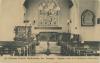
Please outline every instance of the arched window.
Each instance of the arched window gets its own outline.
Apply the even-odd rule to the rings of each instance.
[[[92,11],[87,9],[88,10],[83,11],[82,15],[81,16],[81,26],[94,26],[95,24],[95,15]]]

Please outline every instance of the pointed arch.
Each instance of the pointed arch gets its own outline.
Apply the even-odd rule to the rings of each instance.
[[[88,9],[86,9],[86,11],[85,9],[81,15],[81,26],[94,26],[95,24],[95,16],[94,12]]]

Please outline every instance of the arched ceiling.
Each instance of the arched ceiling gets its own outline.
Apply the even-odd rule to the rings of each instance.
[[[35,3],[39,0],[25,0],[24,5],[27,10],[30,6],[30,5]],[[70,9],[73,5],[73,4],[71,0],[63,0],[64,2],[68,2],[69,6]],[[59,1],[60,0],[58,0],[58,1]]]

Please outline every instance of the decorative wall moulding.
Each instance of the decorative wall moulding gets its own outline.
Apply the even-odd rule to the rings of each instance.
[[[95,24],[95,15],[93,11],[87,9],[84,11],[83,12],[81,16],[81,26],[94,26]]]

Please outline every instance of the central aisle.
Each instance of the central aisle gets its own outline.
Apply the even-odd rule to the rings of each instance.
[[[45,41],[41,41],[39,45],[37,46],[36,47],[36,52],[37,54],[35,55],[45,55],[45,53],[47,50],[47,42]],[[49,48],[51,53],[50,55],[55,55],[60,53],[60,46],[58,46],[57,47],[56,42],[49,42],[50,46]]]

